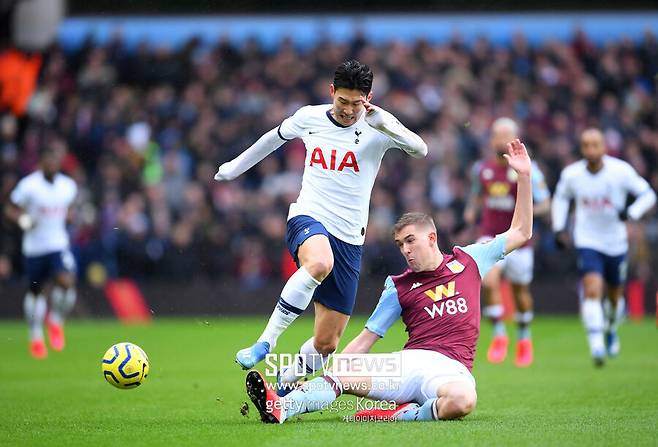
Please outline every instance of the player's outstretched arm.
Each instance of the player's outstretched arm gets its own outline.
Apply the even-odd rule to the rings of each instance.
[[[418,158],[425,157],[428,152],[428,147],[421,137],[408,129],[403,125],[390,113],[377,106],[372,105],[367,100],[362,99],[366,114],[365,119],[368,124],[375,129],[391,138],[400,148],[413,157]]]
[[[570,201],[573,196],[570,189],[570,183],[569,176],[565,174],[566,170],[561,173],[551,205],[551,213],[552,229],[555,234],[555,242],[558,249],[563,250],[567,248],[569,244],[569,240],[566,229],[569,212]]]
[[[353,339],[345,348],[341,353],[368,353],[372,347],[381,337],[368,329],[366,327],[362,332]]]
[[[524,144],[517,139],[507,145],[508,153],[504,155],[508,162],[510,167],[515,170],[518,175],[516,203],[512,220],[509,230],[504,233],[506,241],[505,252],[506,254],[520,247],[528,241],[532,236],[533,214],[533,202],[531,180],[531,161]]]
[[[279,134],[278,128],[274,128],[263,135],[251,146],[236,158],[219,166],[218,171],[214,177],[215,180],[220,181],[232,180],[244,173],[271,153],[283,144],[286,140],[282,139]]]
[[[648,212],[656,203],[656,194],[647,181],[643,178],[629,165],[627,165],[628,174],[625,176],[626,186],[627,190],[637,198],[630,204],[628,208],[623,210],[619,215],[624,215],[631,220],[634,221],[640,220],[644,214]]]
[[[626,212],[630,219],[636,221],[641,219],[643,215],[649,211],[655,204],[657,200],[656,194],[649,186],[644,192],[639,195],[636,199],[628,208]]]

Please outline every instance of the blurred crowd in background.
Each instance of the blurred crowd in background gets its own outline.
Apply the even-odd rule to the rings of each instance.
[[[515,35],[509,47],[494,47],[484,38],[467,47],[458,37],[441,45],[420,41],[410,44],[393,41],[377,47],[358,34],[348,43],[323,42],[303,52],[284,40],[274,52],[266,51],[255,41],[236,47],[225,37],[209,48],[194,39],[177,49],[144,45],[128,50],[119,36],[103,47],[90,41],[71,54],[54,47],[47,53],[37,90],[30,103],[27,119],[17,120],[8,114],[0,116],[0,149],[1,195],[4,203],[17,180],[37,167],[39,147],[50,145],[66,154],[62,169],[80,185],[71,229],[73,247],[82,280],[97,282],[108,276],[175,279],[206,278],[216,280],[238,277],[244,287],[256,288],[289,272],[291,262],[284,244],[287,209],[300,190],[305,150],[300,140],[290,141],[243,176],[231,182],[216,183],[212,178],[219,164],[233,158],[302,105],[329,103],[328,91],[335,67],[348,57],[369,64],[374,72],[373,103],[390,111],[425,139],[430,149],[427,159],[415,160],[394,149],[386,154],[373,190],[362,275],[400,272],[404,263],[390,237],[390,227],[403,211],[429,210],[436,219],[442,245],[475,241],[478,229],[463,227],[462,212],[471,186],[470,167],[478,158],[490,156],[489,129],[495,117],[510,116],[519,122],[523,139],[553,188],[563,167],[579,158],[578,137],[584,127],[601,127],[611,154],[627,160],[658,191],[658,39],[649,32],[641,42],[621,40],[597,47],[578,31],[572,41],[555,41],[531,48],[522,34]],[[657,269],[658,217],[654,210],[642,223],[631,225],[633,274],[644,276]],[[4,221],[0,243],[0,279],[15,279],[22,275],[19,230]],[[565,255],[556,251],[548,222],[539,220],[534,238],[538,274],[545,275],[565,266]]]

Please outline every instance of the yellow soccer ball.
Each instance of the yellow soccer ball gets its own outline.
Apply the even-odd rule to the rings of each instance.
[[[141,385],[148,375],[150,367],[150,362],[145,352],[138,346],[134,344],[126,342],[122,342],[114,345],[108,349],[103,358],[101,364],[102,373],[107,382],[116,387],[122,389],[130,389]]]

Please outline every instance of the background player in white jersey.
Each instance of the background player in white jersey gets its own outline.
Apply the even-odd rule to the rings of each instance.
[[[73,307],[76,299],[75,280],[75,261],[69,249],[69,239],[66,229],[66,224],[69,208],[77,195],[77,186],[71,178],[59,172],[62,155],[51,148],[45,148],[40,155],[40,169],[20,180],[10,195],[10,200],[5,209],[6,215],[20,226],[23,231],[22,252],[25,258],[25,264],[29,288],[24,299],[24,310],[30,333],[30,352],[36,358],[47,358],[47,351],[43,335],[43,324],[45,319],[48,329],[49,341],[53,349],[59,351],[63,349],[65,343],[63,327],[65,317]],[[50,307],[47,304],[43,288],[50,279],[55,280],[50,297]]]
[[[354,60],[343,62],[336,70],[333,82],[328,88],[333,104],[302,107],[278,127],[269,131],[238,157],[220,166],[215,180],[231,180],[245,172],[288,140],[301,137],[307,149],[301,190],[297,201],[290,206],[287,227],[287,247],[300,268],[287,282],[265,329],[255,344],[238,352],[235,360],[245,369],[251,368],[273,349],[281,333],[305,310],[313,297],[315,302],[315,335],[301,346],[299,360],[305,359],[309,374],[321,367],[326,356],[335,350],[353,309],[358,283],[361,255],[367,225],[370,195],[381,161],[387,149],[396,147],[415,157],[424,157],[428,148],[421,138],[401,125],[391,114],[371,104],[373,74],[369,67]],[[291,368],[281,376],[284,382],[294,382],[300,378],[293,373],[298,368]]]
[[[509,145],[508,162],[520,177],[513,219],[508,228],[489,242],[454,248],[451,252],[442,253],[437,243],[436,227],[431,218],[423,213],[407,213],[394,225],[394,238],[409,267],[402,274],[387,277],[380,300],[365,328],[345,349],[345,353],[367,353],[399,317],[404,321],[409,338],[402,351],[393,354],[399,359],[395,376],[388,367],[353,374],[351,368],[342,368],[334,363],[332,372],[307,382],[284,398],[278,397],[259,371],[249,371],[246,381],[247,392],[264,422],[282,423],[294,415],[326,409],[342,392],[401,405],[396,408],[378,408],[359,411],[355,416],[360,420],[430,421],[440,419],[454,419],[466,416],[474,409],[477,398],[474,379],[471,374],[480,326],[480,297],[481,279],[491,267],[505,255],[525,244],[532,236],[531,162],[523,144],[517,139]],[[354,361],[373,364],[371,360],[361,357]]]
[[[626,276],[626,256],[628,249],[627,232],[624,220],[639,220],[655,203],[656,195],[645,180],[626,162],[607,155],[602,133],[597,128],[584,130],[581,136],[581,151],[584,159],[567,166],[562,172],[555,192],[552,211],[553,227],[558,245],[563,247],[569,243],[566,233],[570,199],[575,200],[574,244],[578,253],[578,269],[581,276],[584,299],[581,304],[581,312],[588,339],[591,354],[596,365],[600,367],[604,364],[606,349],[609,356],[616,356],[620,348],[617,327],[624,313],[623,288]],[[605,293],[610,302],[608,315],[604,315],[601,300]],[[635,201],[626,208],[627,194],[635,196]]]
[[[510,118],[503,117],[495,120],[491,127],[490,143],[492,155],[477,163],[474,168],[471,193],[464,214],[465,223],[471,225],[475,224],[477,213],[481,210],[480,241],[489,240],[509,227],[513,214],[516,198],[517,176],[504,157],[507,144],[518,137],[518,125]],[[533,318],[533,301],[529,286],[533,278],[534,254],[532,245],[526,244],[498,263],[482,281],[485,306],[482,313],[492,321],[494,336],[487,353],[488,360],[493,363],[501,363],[506,359],[508,347],[508,339],[503,319],[504,312],[500,291],[501,276],[505,276],[510,282],[516,306],[515,318],[518,328],[515,364],[521,367],[528,367],[533,361],[533,348],[530,330],[530,324]],[[550,194],[538,165],[532,162],[532,191],[534,204],[533,211],[535,216],[548,215],[550,211]]]

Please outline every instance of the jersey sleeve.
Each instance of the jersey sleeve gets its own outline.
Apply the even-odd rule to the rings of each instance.
[[[636,197],[633,203],[627,208],[628,216],[633,220],[639,220],[656,202],[656,195],[647,181],[637,173],[631,165],[627,165],[627,171],[624,177],[627,191]]]
[[[23,180],[18,182],[18,183],[11,193],[10,195],[10,199],[12,203],[22,208],[26,208],[29,198],[27,183]]]
[[[626,165],[627,168],[624,173],[625,185],[628,192],[635,196],[639,196],[651,189],[650,185],[644,178],[640,176],[634,168],[630,165]]]
[[[302,107],[296,111],[293,115],[284,120],[277,129],[278,135],[281,139],[288,141],[302,136],[304,129],[304,125],[303,125],[306,115],[306,108]]]
[[[568,173],[567,169],[563,170],[555,190],[551,209],[552,221],[552,228],[554,232],[563,231],[566,227],[569,210],[569,203],[573,196],[570,185],[570,177]]]
[[[532,181],[532,187],[533,201],[536,203],[541,203],[550,198],[550,193],[546,184],[545,178],[543,174],[536,163],[533,162],[532,167],[532,173],[531,177]]]
[[[494,265],[498,261],[503,259],[505,254],[506,239],[503,235],[499,235],[487,242],[471,244],[465,247],[459,247],[465,252],[476,262],[482,279]]]
[[[75,200],[78,194],[78,188],[77,184],[73,179],[72,181],[72,188],[71,199],[70,203],[73,203]]]
[[[383,337],[386,332],[395,321],[400,317],[402,310],[399,302],[396,288],[390,276],[386,278],[385,286],[378,303],[375,309],[365,325],[367,329],[381,337]]]

